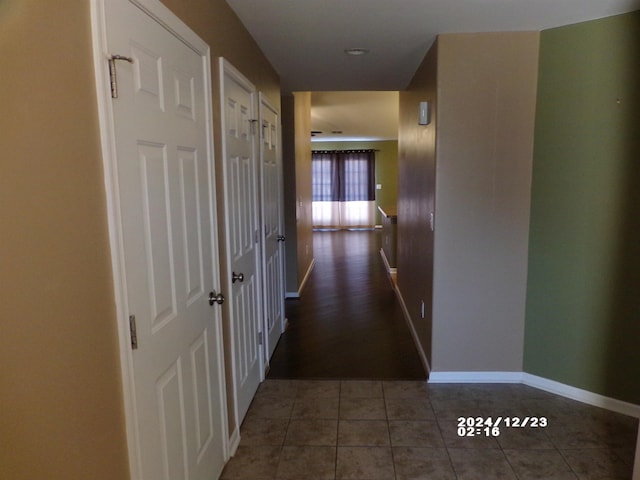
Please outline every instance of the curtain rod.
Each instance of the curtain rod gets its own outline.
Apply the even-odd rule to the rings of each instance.
[[[312,153],[363,153],[378,152],[381,150],[375,149],[351,149],[349,150],[312,150]]]

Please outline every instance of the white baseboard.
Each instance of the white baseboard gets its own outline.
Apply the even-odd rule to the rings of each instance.
[[[430,372],[428,383],[519,383],[591,405],[633,417],[640,418],[640,405],[632,404],[548,379],[523,372]]]
[[[397,274],[397,268],[393,267],[391,267],[389,262],[383,249],[381,247],[380,252],[381,256],[386,270],[389,275],[392,275]]]
[[[429,383],[522,383],[522,372],[503,372],[499,371],[491,372],[431,372],[429,379]]]
[[[303,289],[307,281],[309,276],[315,265],[315,259],[312,259],[310,264],[299,287],[298,291],[294,292],[285,292],[285,299],[291,299],[300,298]]]
[[[240,443],[240,439],[239,428],[236,427],[233,432],[229,439],[229,452],[230,458],[234,456]]]
[[[630,416],[640,418],[640,405],[633,404],[605,396],[558,382],[523,372],[523,379],[522,383],[529,386],[588,404]]]
[[[428,360],[424,351],[420,343],[419,338],[413,324],[409,313],[402,295],[397,285],[394,284],[394,291],[403,311],[404,317],[412,337],[420,359],[426,372],[429,379],[432,374],[430,372],[430,366]]]
[[[308,268],[299,287],[298,294],[298,296],[300,296],[313,269],[315,265],[315,259],[312,259]]]

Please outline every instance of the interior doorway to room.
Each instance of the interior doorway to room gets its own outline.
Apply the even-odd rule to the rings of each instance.
[[[357,92],[311,92],[311,136],[312,154],[313,198],[313,228],[373,228],[382,224],[378,207],[387,208],[395,206],[397,199],[398,170],[397,166],[399,93],[395,91]],[[330,188],[335,187],[340,183],[340,188]]]

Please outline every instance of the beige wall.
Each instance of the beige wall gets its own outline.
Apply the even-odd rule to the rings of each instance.
[[[295,161],[296,191],[297,267],[297,288],[299,289],[303,280],[309,269],[313,260],[312,203],[311,143],[310,139],[311,125],[311,92],[295,92],[294,97]]]
[[[128,479],[128,466],[106,214],[91,48],[89,1],[6,0],[0,3],[0,132],[2,149],[0,167],[0,362],[0,477],[8,479]]]
[[[285,246],[285,269],[286,295],[296,297],[298,293],[297,227],[296,212],[297,208],[296,191],[296,159],[295,136],[295,100],[293,94],[282,95],[281,103],[282,107],[282,145],[283,167],[284,213],[286,239]]]
[[[435,188],[435,170],[437,111],[436,83],[437,79],[437,44],[433,44],[406,91],[400,92],[400,108],[398,148],[399,152],[398,219],[398,287],[406,306],[426,359],[431,364],[432,326],[433,256],[434,235],[430,228],[430,213],[434,210]],[[426,126],[418,125],[419,101],[429,101],[431,106],[431,123]],[[425,317],[421,318],[422,302],[424,302]]]
[[[438,41],[438,105],[434,282],[433,328],[433,371],[522,371],[531,179],[539,36],[536,32],[441,35]]]
[[[129,478],[113,289],[110,261],[104,189],[92,59],[89,2],[82,0],[44,2],[37,0],[0,0],[0,129],[2,152],[0,159],[0,285],[0,461],[2,476],[14,480],[41,478],[56,480],[84,478],[112,480]],[[217,55],[224,55],[279,107],[279,78],[224,0],[164,0],[167,5],[210,44],[214,69],[214,92],[217,87]],[[214,117],[219,118],[218,96],[214,93]],[[219,130],[213,134],[219,159]]]
[[[429,51],[406,91],[400,94],[398,235],[398,287],[432,372],[467,371],[522,371],[531,176],[539,33],[442,34]],[[431,101],[432,121],[428,126],[417,126],[419,101]],[[429,215],[435,208],[435,233],[431,233]],[[421,304],[425,302],[425,319],[421,318]]]

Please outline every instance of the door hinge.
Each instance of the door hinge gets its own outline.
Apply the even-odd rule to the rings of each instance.
[[[136,319],[135,315],[130,315],[129,318],[130,335],[131,339],[131,346],[133,350],[137,349],[138,347],[137,332],[136,323]]]
[[[118,98],[117,82],[117,78],[115,62],[117,60],[122,60],[133,64],[133,58],[120,55],[113,55],[108,58],[109,70],[110,83],[111,95],[112,98]]]
[[[263,334],[264,333],[260,332],[258,334],[258,343],[259,345],[263,345]]]
[[[259,243],[259,229],[256,229],[254,235],[254,243]]]

